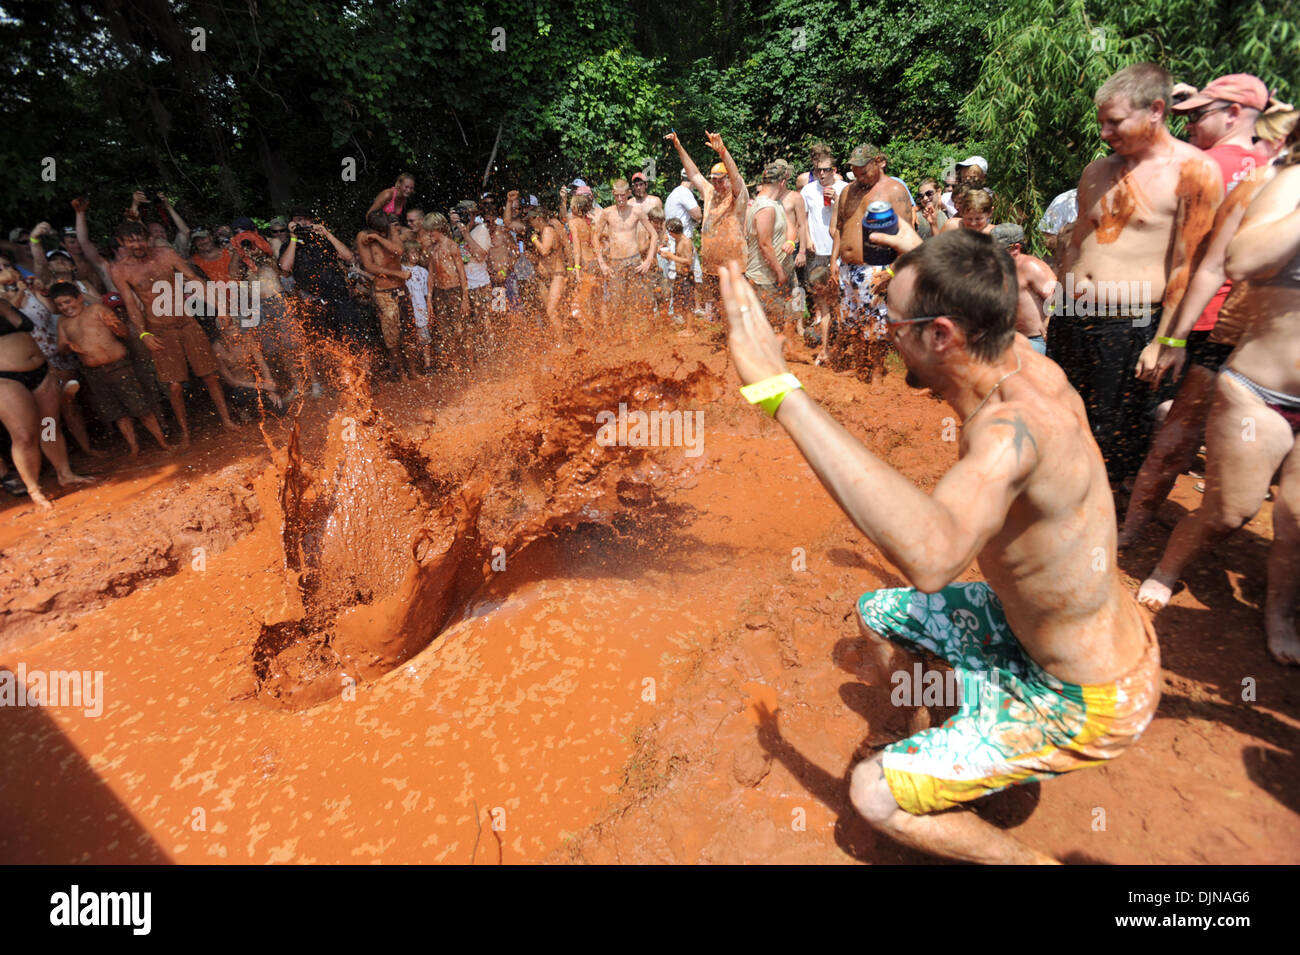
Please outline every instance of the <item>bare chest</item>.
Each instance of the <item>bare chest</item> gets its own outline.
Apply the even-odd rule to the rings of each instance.
[[[1177,165],[1165,160],[1148,160],[1131,169],[1116,167],[1103,180],[1098,198],[1082,215],[1092,226],[1097,241],[1102,244],[1117,242],[1124,233],[1168,233],[1172,228],[1179,204]]]

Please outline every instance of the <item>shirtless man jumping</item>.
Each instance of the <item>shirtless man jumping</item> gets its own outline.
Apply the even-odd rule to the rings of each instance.
[[[912,205],[904,185],[884,174],[880,149],[870,145],[861,145],[848,158],[855,180],[835,198],[831,212],[831,232],[833,240],[830,278],[841,290],[840,326],[835,349],[848,349],[850,355],[860,349],[864,351],[863,370],[868,381],[882,368],[887,348],[884,323],[886,309],[876,304],[875,274],[884,267],[867,265],[864,260],[862,221],[870,204],[877,201],[889,202],[900,223],[910,224]]]
[[[236,426],[230,417],[218,375],[218,365],[207,338],[193,316],[187,314],[171,315],[174,310],[166,300],[155,302],[162,296],[172,297],[174,283],[182,279],[203,283],[203,278],[170,247],[150,246],[147,229],[138,222],[126,221],[118,228],[117,235],[126,255],[111,266],[111,274],[127,309],[131,332],[146,344],[153,355],[159,381],[167,384],[171,405],[181,431],[181,447],[189,446],[190,436],[182,388],[190,370],[204,381],[225,430],[235,430]]]
[[[700,249],[702,273],[700,291],[706,310],[720,307],[719,269],[723,264],[734,261],[744,261],[746,248],[744,223],[749,199],[748,192],[737,165],[723,142],[721,134],[705,132],[710,146],[718,155],[720,161],[713,166],[706,181],[674,132],[664,137],[675,146],[688,178],[703,198],[703,211]]]
[[[1163,308],[1175,309],[1186,289],[1192,261],[1210,232],[1214,213],[1224,194],[1220,169],[1200,150],[1171,136],[1164,122],[1172,84],[1169,74],[1156,64],[1138,63],[1113,74],[1094,96],[1103,139],[1114,153],[1087,165],[1078,184],[1078,218],[1059,270],[1066,294],[1061,313],[1054,317],[1047,354],[1060,365],[1082,398],[1113,484],[1120,487],[1136,475],[1146,455],[1158,394],[1145,383],[1134,380],[1133,373],[1142,352],[1155,336]],[[1091,299],[1096,305],[1080,307],[1079,299]]]
[[[868,823],[903,844],[950,858],[989,863],[1053,863],[973,813],[936,813],[1016,784],[1038,781],[1113,758],[1129,748],[1151,721],[1160,693],[1159,653],[1153,628],[1122,583],[1115,561],[1116,521],[1104,465],[1079,400],[1060,369],[1015,335],[1016,279],[1012,262],[987,237],[964,230],[922,242],[904,221],[897,237],[875,236],[900,251],[888,289],[889,333],[908,368],[908,381],[939,392],[963,421],[958,460],[929,495],[870,452],[789,376],[781,350],[754,293],[733,269],[723,273],[732,357],[742,382],[754,385],[843,511],[914,587],[867,592],[857,602],[861,628],[876,649],[885,687],[904,650],[937,655],[961,668],[961,711],[946,723],[890,745],[852,768],[849,798]],[[954,583],[974,559],[988,582]]]
[[[1057,284],[1054,272],[1040,259],[1023,251],[1024,231],[1020,225],[1005,223],[993,227],[991,235],[996,244],[1010,255],[1016,267],[1019,291],[1017,306],[1016,331],[1028,338],[1031,346],[1040,354],[1046,354],[1045,334],[1047,325],[1045,303],[1053,297]]]
[[[636,309],[638,317],[645,318],[648,314],[651,301],[646,277],[655,264],[655,242],[645,243],[643,253],[638,228],[644,229],[645,235],[652,236],[656,233],[643,208],[630,202],[630,192],[626,180],[618,179],[612,183],[615,204],[601,210],[596,220],[593,238],[598,266],[607,283],[608,313],[617,321],[626,322],[630,309]]]

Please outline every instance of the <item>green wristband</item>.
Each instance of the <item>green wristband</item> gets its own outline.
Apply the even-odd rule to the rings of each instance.
[[[1186,348],[1187,344],[1187,339],[1176,339],[1164,336],[1158,336],[1156,339],[1157,343],[1175,348]]]
[[[742,396],[751,404],[758,404],[770,417],[774,417],[781,403],[791,391],[802,388],[801,384],[793,374],[787,372],[743,387],[740,390]]]

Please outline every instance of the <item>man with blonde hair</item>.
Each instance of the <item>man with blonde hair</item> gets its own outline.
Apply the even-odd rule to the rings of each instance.
[[[647,275],[655,263],[656,242],[646,243],[643,253],[638,225],[648,237],[656,234],[642,207],[631,202],[627,180],[620,178],[611,183],[615,204],[601,210],[595,222],[593,238],[598,266],[607,283],[608,314],[624,319],[629,307],[639,307],[645,312],[651,304]]]
[[[1215,210],[1225,193],[1218,167],[1196,147],[1173,138],[1165,124],[1172,82],[1164,68],[1152,63],[1139,63],[1116,72],[1094,96],[1102,138],[1113,153],[1087,165],[1078,185],[1079,216],[1059,268],[1064,293],[1048,333],[1047,354],[1059,364],[1081,396],[1113,486],[1120,490],[1138,473],[1147,449],[1158,393],[1132,376],[1140,355],[1155,336],[1163,307],[1175,308],[1186,290],[1191,265],[1209,233]]]

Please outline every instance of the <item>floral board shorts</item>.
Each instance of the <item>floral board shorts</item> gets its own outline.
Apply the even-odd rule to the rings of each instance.
[[[1112,684],[1081,685],[1066,683],[1048,673],[1028,657],[1007,624],[999,598],[985,582],[953,584],[932,595],[904,587],[864,593],[857,608],[868,628],[908,650],[928,652],[953,666],[960,688],[960,710],[943,724],[887,746],[882,755],[883,770],[892,794],[901,808],[916,815],[945,809],[1017,785],[1043,780],[1117,757],[1139,738],[1153,718],[1160,695],[1161,677],[1158,644],[1148,617],[1143,614],[1147,648],[1138,663]]]
[[[840,264],[841,305],[839,321],[841,331],[853,334],[860,334],[869,341],[885,338],[887,334],[886,318],[888,313],[883,296],[878,297],[873,294],[872,287],[875,274],[883,270],[883,266]]]

